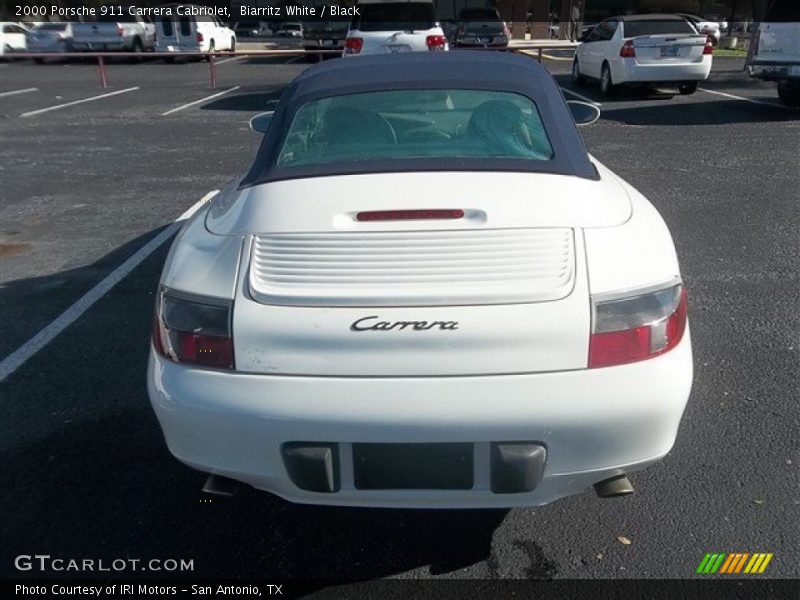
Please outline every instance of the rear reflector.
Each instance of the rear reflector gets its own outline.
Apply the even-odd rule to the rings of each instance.
[[[681,341],[686,325],[686,292],[680,284],[652,292],[607,300],[593,300],[593,332],[590,339],[589,358],[589,368],[593,368],[624,364],[652,358],[671,350]]]
[[[360,212],[356,214],[356,221],[385,221],[408,220],[428,220],[459,219],[463,218],[465,213],[462,209],[413,209],[411,210],[402,210],[372,211]]]
[[[199,296],[191,296],[169,290],[161,290],[157,301],[153,337],[154,346],[157,352],[166,358],[177,362],[230,370],[235,368],[232,336],[230,323],[232,303],[229,301]]]

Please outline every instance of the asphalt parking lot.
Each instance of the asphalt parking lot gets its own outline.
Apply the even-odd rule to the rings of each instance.
[[[665,461],[631,477],[638,493],[624,499],[600,500],[591,491],[541,508],[506,511],[412,511],[295,506],[256,490],[209,502],[199,491],[205,478],[170,457],[147,398],[145,375],[154,291],[169,244],[160,245],[72,323],[0,383],[0,459],[5,467],[0,575],[18,578],[12,559],[20,553],[110,559],[121,557],[194,559],[195,571],[185,576],[357,578],[395,577],[544,578],[691,578],[705,552],[774,552],[766,578],[800,577],[800,311],[800,111],[780,106],[773,85],[747,78],[740,59],[716,59],[712,78],[693,96],[645,95],[632,91],[604,100],[595,86],[572,88],[568,61],[545,62],[567,92],[601,103],[602,120],[581,130],[591,152],[652,200],[672,230],[688,289],[695,360],[695,384],[676,445]],[[0,63],[0,360],[12,354],[198,202],[247,168],[260,138],[248,129],[249,118],[275,104],[283,87],[307,66],[298,58],[239,58],[218,63],[218,89],[209,89],[208,64],[115,63],[109,66],[109,89],[101,90],[93,63],[35,65],[25,62]]]

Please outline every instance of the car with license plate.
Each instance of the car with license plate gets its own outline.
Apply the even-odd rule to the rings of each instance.
[[[96,21],[90,22],[74,22],[72,29],[72,44],[75,51],[111,51],[138,52],[153,51],[155,44],[155,27],[149,16],[138,14],[131,14],[126,10],[98,14]]]
[[[421,53],[324,62],[308,68],[285,90],[274,112],[254,117],[252,127],[265,135],[249,171],[226,187],[183,226],[168,255],[158,289],[147,379],[150,399],[172,455],[186,464],[211,475],[207,489],[216,492],[237,480],[298,503],[393,507],[479,508],[541,505],[594,486],[602,497],[632,492],[628,474],[662,459],[672,448],[692,384],[692,356],[685,289],[671,236],[661,216],[644,196],[587,152],[567,102],[547,69],[528,58],[512,54],[464,50],[451,53]]]
[[[345,40],[344,57],[361,56],[373,54],[400,54],[412,52],[443,51],[449,50],[449,43],[440,24],[434,3],[430,0],[361,0],[357,5],[358,13],[353,17]]]
[[[344,48],[344,43],[349,27],[348,21],[312,21],[305,23],[303,30],[303,47],[306,52],[305,56],[306,62],[317,62],[323,59],[340,55]]]
[[[495,8],[465,8],[459,12],[453,39],[453,47],[483,47],[504,48],[508,46],[510,32],[505,22],[502,21],[498,12]]]
[[[800,106],[800,4],[791,0],[773,0],[753,37],[753,47],[749,56],[747,66],[750,76],[764,80],[776,82],[779,100],[790,106]]]
[[[157,17],[155,25],[156,29],[156,52],[167,52],[212,53],[216,51],[236,51],[236,35],[235,31],[214,17],[205,15],[193,15],[185,11],[180,14],[164,15]]]
[[[611,95],[621,85],[634,85],[654,87],[676,87],[679,93],[686,95],[694,93],[700,82],[709,78],[713,57],[713,44],[707,35],[698,33],[692,25],[680,15],[632,15],[609,18],[599,23],[583,40],[576,50],[572,71],[573,82],[581,84],[588,78],[599,80],[601,92],[605,95]]]

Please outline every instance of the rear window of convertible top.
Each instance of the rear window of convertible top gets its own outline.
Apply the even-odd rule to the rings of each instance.
[[[277,160],[277,165],[283,167],[315,165],[336,162],[425,158],[510,158],[536,160],[550,160],[553,156],[553,151],[536,105],[527,97],[509,92],[455,89],[451,90],[402,90],[360,93],[320,99],[306,103],[296,112]]]

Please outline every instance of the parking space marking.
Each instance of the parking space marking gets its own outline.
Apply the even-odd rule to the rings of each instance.
[[[28,93],[38,91],[38,88],[28,88],[24,89],[5,92],[0,93],[0,97],[4,97],[11,96]]]
[[[43,348],[87,311],[95,303],[105,295],[151,254],[174,235],[186,220],[220,191],[213,189],[186,211],[171,224],[127,259],[60,315],[24,344],[0,362],[0,382],[4,381],[36,353]]]
[[[578,93],[563,87],[560,89],[565,93],[569,94],[583,101],[587,102],[596,106],[602,106],[602,103],[597,102],[588,97],[582,95]]]
[[[773,102],[744,97],[726,93],[707,89],[703,88],[698,88],[698,90],[707,93],[717,95],[728,98],[737,100],[746,101],[752,103],[770,106],[772,107],[779,106],[784,107],[777,102]]]
[[[219,61],[215,61],[216,66],[217,65],[221,65],[232,61],[240,60],[244,57],[240,56],[234,56],[236,57],[232,57],[224,59]]]
[[[295,56],[286,61],[284,64],[291,64],[296,63],[304,59],[304,57],[302,56]]]
[[[137,86],[104,94],[83,99],[39,109],[21,114],[20,117],[24,118],[55,110],[64,108],[113,96],[141,89]]]
[[[205,102],[221,96],[230,92],[236,90],[240,88],[240,86],[235,86],[223,91],[206,97],[177,107],[160,114],[163,116],[167,116],[174,113],[196,105],[201,104]]]

